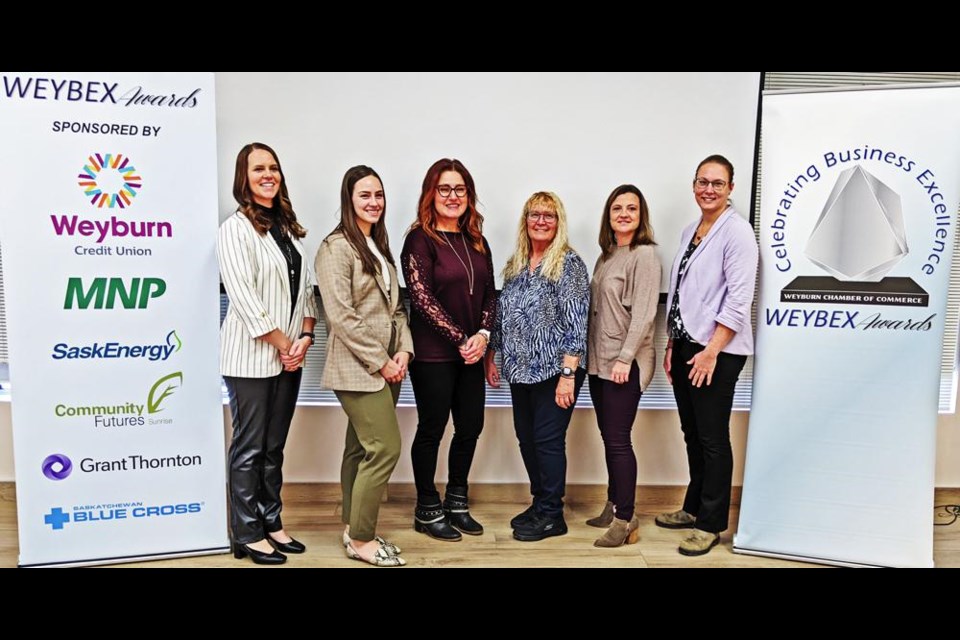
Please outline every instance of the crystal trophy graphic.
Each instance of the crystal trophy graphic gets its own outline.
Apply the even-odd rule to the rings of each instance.
[[[840,173],[810,235],[804,253],[809,260],[828,273],[829,277],[797,277],[781,291],[781,301],[788,302],[867,304],[906,306],[927,306],[929,295],[910,278],[885,276],[909,253],[906,236],[900,194],[859,165]]]
[[[810,260],[841,281],[879,282],[908,253],[900,195],[857,164],[840,174],[809,238],[805,253]]]

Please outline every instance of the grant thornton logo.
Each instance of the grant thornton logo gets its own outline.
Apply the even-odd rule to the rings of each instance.
[[[97,154],[90,155],[78,176],[78,184],[90,200],[91,206],[113,208],[118,206],[122,209],[130,205],[142,185],[142,179],[129,159],[121,154]]]
[[[72,461],[65,455],[57,453],[49,455],[45,458],[42,464],[42,471],[45,477],[51,480],[58,481],[66,479],[71,474],[73,467]]]

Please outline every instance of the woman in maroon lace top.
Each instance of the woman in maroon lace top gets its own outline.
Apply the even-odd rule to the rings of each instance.
[[[423,182],[416,220],[406,238],[401,256],[401,264],[412,305],[411,329],[417,358],[409,367],[418,410],[418,426],[412,449],[412,461],[418,495],[414,529],[438,539],[456,541],[464,534],[481,535],[484,528],[469,515],[467,479],[484,419],[485,387],[483,361],[497,306],[493,265],[489,246],[482,235],[483,216],[477,211],[474,179],[458,159],[440,159],[429,168]],[[451,413],[455,427],[448,460],[449,478],[443,503],[434,483],[440,442]]]

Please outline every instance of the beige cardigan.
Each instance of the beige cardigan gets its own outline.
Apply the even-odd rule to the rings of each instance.
[[[645,390],[653,376],[656,365],[656,355],[654,347],[655,320],[657,309],[661,276],[661,266],[652,244],[634,247],[617,247],[605,262],[601,256],[596,263],[591,284],[591,300],[588,335],[588,373],[606,380],[611,380],[613,366],[618,360],[625,363],[637,362],[640,373],[640,388]]]
[[[390,273],[389,291],[382,277],[364,274],[360,257],[341,233],[333,233],[325,239],[318,250],[315,265],[328,331],[327,354],[321,383],[323,387],[343,391],[373,392],[384,388],[385,382],[378,370],[394,355],[388,351],[392,335],[396,335],[396,351],[415,352],[404,306],[400,298],[397,274],[393,265],[388,265]]]

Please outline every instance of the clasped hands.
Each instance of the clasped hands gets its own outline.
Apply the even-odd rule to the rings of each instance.
[[[302,367],[304,362],[307,351],[312,343],[309,337],[303,337],[291,342],[286,352],[280,350],[280,355],[281,363],[285,371],[292,372]]]
[[[459,351],[466,364],[471,365],[479,361],[484,355],[487,349],[487,340],[483,335],[478,333],[470,337],[459,347]]]

